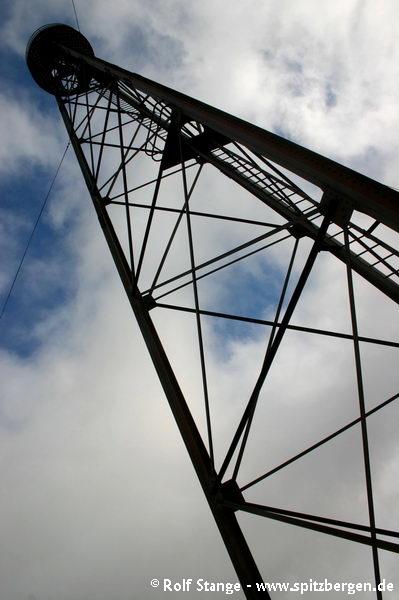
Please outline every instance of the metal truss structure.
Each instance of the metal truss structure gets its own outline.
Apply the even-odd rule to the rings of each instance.
[[[368,344],[398,349],[399,342],[361,336],[358,331],[354,278],[359,275],[391,302],[399,302],[399,194],[394,190],[278,136],[143,77],[96,58],[88,41],[77,31],[66,25],[49,25],[38,30],[30,40],[27,51],[28,68],[39,85],[55,96],[105,237],[167,399],[213,515],[247,598],[270,597],[268,592],[258,592],[255,583],[263,580],[236,517],[241,511],[370,546],[376,583],[380,583],[379,549],[398,553],[398,532],[379,528],[376,524],[367,419],[399,397],[397,393],[367,411],[363,383],[361,347]],[[261,393],[285,336],[290,331],[345,340],[353,345],[359,412],[356,418],[270,470],[239,486],[240,469]],[[365,525],[248,502],[243,495],[252,487],[355,426],[360,425],[369,522]],[[212,395],[209,389],[203,319],[252,324],[269,333],[260,369],[224,456],[217,456],[212,425]],[[291,247],[273,318],[266,319],[224,310],[201,303],[201,284],[230,272],[234,278],[252,256],[258,257],[285,244]],[[351,328],[349,333],[292,324],[292,317],[320,253],[327,253],[342,262],[346,278]],[[204,436],[191,411],[156,326],[157,315],[168,312],[193,315],[202,388],[204,416]],[[245,203],[240,215],[219,210],[218,198],[194,204],[193,197],[201,179],[210,171],[247,196],[265,218],[246,217]],[[207,245],[207,229],[216,223],[221,229],[231,225],[234,232],[241,226],[255,234],[228,247],[199,249],[202,237]],[[307,252],[299,272],[297,260]],[[171,195],[171,182],[177,182]],[[168,260],[174,252],[175,262]]]

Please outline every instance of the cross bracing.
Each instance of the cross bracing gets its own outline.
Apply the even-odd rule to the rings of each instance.
[[[235,515],[241,511],[370,546],[376,585],[381,581],[379,550],[398,553],[397,531],[377,525],[368,425],[370,417],[392,405],[399,395],[395,392],[369,409],[366,402],[362,348],[367,347],[398,349],[399,341],[382,336],[361,335],[358,325],[356,283],[363,280],[391,304],[399,301],[398,193],[346,168],[211,107],[79,51],[61,40],[57,46],[61,57],[52,70],[57,101],[107,241],[165,393],[227,549],[248,598],[259,597],[252,584],[261,577]],[[260,405],[268,399],[264,390],[279,361],[288,336],[294,332],[324,339],[342,340],[352,346],[358,415],[249,480],[242,480],[243,466]],[[368,524],[251,502],[243,494],[358,426],[360,431]],[[207,338],[210,320],[252,325],[268,333],[249,394],[242,399],[240,415],[223,448],[215,436],[213,391],[210,381]],[[347,295],[348,329],[344,331],[293,322],[317,264],[327,258],[339,262]],[[165,314],[193,315],[194,349],[200,375],[201,418],[193,419],[198,410],[183,391],[159,325]],[[212,306],[212,298],[220,296],[220,286],[232,286],[239,277],[245,286],[257,268],[269,268],[278,255],[285,256],[274,292],[269,292],[269,316],[254,314],[255,297],[242,305],[233,296],[226,307]],[[226,196],[220,196],[219,187],[208,186],[210,174],[227,184]],[[260,292],[254,283],[249,295]]]

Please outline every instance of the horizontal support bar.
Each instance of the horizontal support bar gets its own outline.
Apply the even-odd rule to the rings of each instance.
[[[281,323],[276,323],[272,321],[248,317],[201,309],[199,312],[203,315],[222,318],[267,326],[281,327]],[[349,340],[353,340],[353,335],[338,332],[300,326],[289,324],[286,329],[297,331]],[[359,341],[369,343],[399,348],[399,342],[391,341],[359,336]],[[156,302],[156,307],[193,313],[195,310],[189,307],[167,304]]]
[[[311,522],[306,520],[271,511],[268,508],[261,505],[246,502],[240,503],[225,501],[223,505],[235,511],[240,510],[296,526],[356,542],[371,546],[375,545],[379,548],[390,552],[399,553],[399,544],[379,539],[374,540],[370,537],[360,534],[335,528],[318,523]]]

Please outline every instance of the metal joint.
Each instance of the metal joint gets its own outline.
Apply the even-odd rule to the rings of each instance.
[[[292,225],[289,229],[289,230],[293,237],[297,239],[304,237],[310,234],[309,233],[309,232],[304,224],[297,222]]]
[[[328,213],[332,222],[342,227],[346,227],[350,221],[354,208],[353,202],[346,197],[330,189],[324,191],[319,208],[320,212],[324,215]]]
[[[231,502],[237,504],[244,504],[245,500],[236,480],[231,479],[231,480],[225,482],[217,487],[214,494],[213,499],[216,506],[220,506],[225,505],[226,502]],[[238,510],[238,507],[233,509],[234,511]]]
[[[147,294],[147,295],[142,296],[142,302],[145,308],[149,311],[154,308],[155,308],[157,304],[155,300],[151,294]]]

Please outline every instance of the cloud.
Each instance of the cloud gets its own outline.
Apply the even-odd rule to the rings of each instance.
[[[54,117],[49,117],[32,105],[32,98],[28,98],[26,93],[16,88],[0,95],[0,125],[2,133],[2,143],[0,153],[0,174],[3,178],[7,176],[15,176],[22,169],[27,169],[40,166],[45,167],[54,166],[57,159],[61,154],[61,136],[59,128],[55,123]]]
[[[6,598],[123,599],[133,597],[155,598],[148,581],[153,577],[207,577],[214,580],[236,580],[169,410],[120,283],[71,152],[48,214],[48,225],[66,237],[58,261],[47,269],[44,252],[41,265],[49,279],[45,285],[39,272],[34,285],[46,287],[61,273],[62,258],[73,255],[73,294],[33,325],[40,344],[35,354],[23,360],[11,349],[1,351],[1,380],[6,382],[0,406],[1,448],[4,493],[0,504],[6,555],[0,576]],[[386,3],[383,13],[376,4],[332,2],[321,12],[315,2],[297,3],[245,2],[226,7],[225,3],[207,1],[189,6],[177,1],[148,7],[136,2],[76,4],[82,29],[94,43],[97,55],[133,69],[139,63],[145,74],[285,135],[394,184],[397,140],[395,132],[397,55],[393,28],[395,4]],[[290,332],[279,350],[276,365],[262,395],[239,481],[244,484],[358,415],[352,342]],[[344,519],[368,522],[359,426],[335,442],[246,492],[247,499]],[[371,578],[370,550],[248,515],[240,516],[265,577],[276,580],[329,577],[332,581]],[[209,317],[203,323],[218,465],[222,458],[262,363],[268,329],[248,327],[248,334],[230,332],[228,323],[220,331]],[[3,175],[16,177],[21,168],[51,167],[58,158],[62,138],[54,118],[31,105],[29,89],[15,102],[3,95],[2,128],[9,150]],[[349,332],[350,324],[344,265],[322,254],[294,316],[295,324]],[[202,432],[206,432],[194,316],[155,308],[152,313]],[[397,491],[393,485],[397,455],[394,426],[397,407],[389,407],[389,424],[376,414],[369,421],[378,523],[397,529]],[[262,288],[263,279],[283,273],[291,249],[279,245],[244,266],[199,284],[201,302],[220,309],[254,308],[240,295],[240,286],[231,284],[232,274],[243,277],[246,285]],[[192,199],[194,208],[266,219],[263,207],[207,166]],[[362,344],[367,403],[371,407],[397,391],[396,349],[388,350]],[[377,291],[356,278],[360,334],[397,339],[396,313]],[[25,36],[44,21],[65,19],[65,5],[36,4],[35,11],[16,1],[5,28],[8,47],[21,54]],[[208,224],[195,226],[196,253],[200,261],[248,240],[253,229],[233,224],[222,226]],[[144,265],[144,284],[149,282],[174,222],[173,218],[154,220],[149,259]],[[165,278],[190,265],[184,227],[164,273]],[[177,176],[164,181],[164,206],[181,207],[181,182]],[[275,293],[256,305],[260,317],[271,318]],[[383,576],[393,579],[398,569],[384,557]],[[142,236],[146,219],[136,210],[134,225]],[[176,303],[193,303],[188,290],[175,295]],[[130,175],[133,183],[148,174],[142,165]],[[300,244],[299,266],[310,248],[308,240]],[[114,219],[125,237],[123,209]],[[147,203],[152,196],[142,190],[134,199]]]

